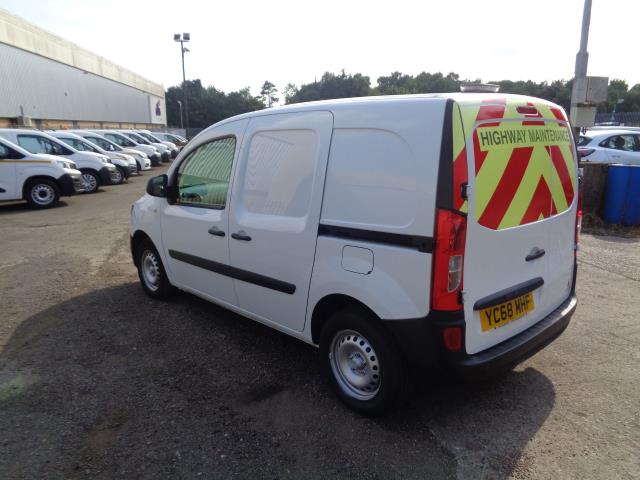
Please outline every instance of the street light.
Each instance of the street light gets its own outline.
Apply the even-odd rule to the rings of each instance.
[[[184,100],[185,120],[184,125],[188,134],[189,122],[189,114],[188,101],[186,80],[184,60],[184,54],[190,51],[183,44],[190,41],[190,33],[185,33],[179,34],[179,33],[174,35],[174,41],[180,43],[181,47],[182,70],[183,76],[183,90]],[[182,106],[180,103],[181,111],[181,124],[182,122]]]
[[[184,128],[183,123],[183,105],[182,101],[178,100],[177,99],[178,106],[179,104],[180,118],[180,128],[182,129]]]

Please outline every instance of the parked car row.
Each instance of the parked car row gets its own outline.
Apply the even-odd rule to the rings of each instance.
[[[640,129],[632,127],[595,127],[589,130],[579,138],[577,151],[581,161],[597,163],[611,163],[631,165],[640,165]]]
[[[25,200],[35,208],[48,208],[56,205],[60,197],[73,195],[77,193],[95,193],[102,185],[115,185],[123,183],[130,177],[175,158],[187,139],[175,136],[177,144],[164,138],[174,138],[172,134],[161,138],[147,130],[60,130],[44,131],[29,129],[0,129],[0,201]]]

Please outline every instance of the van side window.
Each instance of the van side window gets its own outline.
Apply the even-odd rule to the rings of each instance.
[[[235,137],[225,137],[204,144],[192,151],[179,167],[177,180],[178,192],[176,203],[180,204],[219,209],[225,209],[231,170],[235,151],[236,141]]]
[[[303,218],[308,211],[318,148],[318,138],[313,130],[280,130],[260,132],[253,136],[250,142],[243,187],[242,201],[247,211],[253,213]]]
[[[18,135],[18,144],[32,153],[40,154],[63,155],[70,155],[73,153],[61,145],[52,141],[47,138],[35,135]]]
[[[6,160],[15,159],[19,159],[23,158],[23,155],[9,147],[5,145],[1,144],[0,145],[0,159]]]

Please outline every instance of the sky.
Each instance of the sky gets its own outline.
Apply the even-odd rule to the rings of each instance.
[[[256,96],[263,82],[268,79],[282,91],[288,82],[299,85],[319,79],[325,71],[359,73],[369,76],[375,87],[377,77],[397,71],[412,75],[421,72],[456,72],[463,78],[490,80],[542,80],[570,79],[573,75],[581,28],[583,0],[451,0],[393,1],[325,0],[321,2],[274,0],[270,2],[172,0],[83,0],[0,0],[0,7],[166,87],[179,84],[182,76],[179,44],[173,41],[173,33],[188,32],[192,35],[185,61],[187,79],[201,79],[204,84],[226,91],[249,87]],[[637,59],[637,37],[640,0],[593,0],[589,46],[589,75],[625,79],[631,86],[640,82],[640,64]]]

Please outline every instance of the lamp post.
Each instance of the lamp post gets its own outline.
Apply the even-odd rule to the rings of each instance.
[[[183,44],[190,41],[190,33],[185,33],[179,34],[179,33],[174,35],[174,41],[180,43],[181,47],[182,70],[183,76],[183,84],[182,84],[184,99],[184,111],[185,113],[184,128],[186,128],[186,133],[188,133],[189,123],[189,115],[188,100],[186,80],[184,58],[185,53],[190,51]],[[181,109],[181,124],[182,122],[182,105],[180,105]]]
[[[177,101],[179,107],[180,117],[180,128],[182,129],[184,128],[183,121],[183,105],[182,101],[178,100]]]

